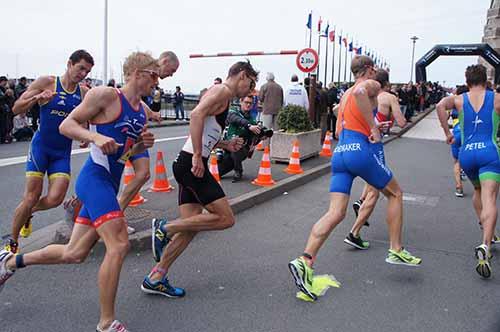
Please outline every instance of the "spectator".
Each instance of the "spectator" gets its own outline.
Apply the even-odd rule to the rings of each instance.
[[[115,79],[110,79],[108,82],[107,86],[110,87],[116,87],[116,84]]]
[[[92,79],[88,77],[87,77],[82,84],[89,89],[93,88],[92,87]]]
[[[306,112],[309,107],[309,103],[307,91],[303,86],[299,84],[297,75],[292,75],[291,80],[291,84],[286,90],[284,98],[284,102],[285,106],[293,104],[293,105],[297,105],[305,108]]]
[[[231,152],[224,150],[222,157],[218,162],[219,172],[220,176],[222,176],[234,169],[233,183],[242,180],[243,168],[242,163],[248,156],[250,149],[251,137],[254,135],[259,134],[261,130],[256,121],[252,119],[250,111],[253,103],[253,96],[249,95],[240,99],[240,109],[230,109],[226,121],[227,126],[224,140],[230,140],[231,138],[236,136],[244,138],[245,142],[246,142],[241,149],[236,152]]]
[[[400,109],[402,114],[405,115],[406,120],[407,119],[406,114],[409,102],[409,98],[407,86],[403,84],[399,89],[398,92],[397,90],[400,105]]]
[[[33,131],[29,126],[26,115],[25,113],[21,113],[14,117],[13,122],[13,135],[16,140],[16,141],[31,140],[31,139],[33,135]]]
[[[318,82],[318,90],[317,94],[318,98],[318,106],[315,110],[315,119],[316,127],[321,129],[321,140],[323,140],[327,129],[328,105],[328,92],[326,88],[324,88],[321,82]]]
[[[173,102],[175,109],[176,118],[174,119],[177,121],[181,120],[185,120],[184,108],[183,103],[184,99],[184,95],[181,91],[181,90],[180,86],[176,86],[176,90],[173,97]],[[179,115],[181,116],[179,119]]]
[[[277,116],[279,112],[283,105],[283,89],[279,84],[275,82],[275,78],[273,73],[269,72],[266,77],[267,82],[261,87],[259,95],[259,99],[262,105],[262,121],[264,126],[268,128],[277,129]]]
[[[15,95],[14,89],[11,88],[7,88],[5,93],[7,104],[7,109],[6,107],[7,112],[6,119],[7,120],[6,125],[6,134],[5,141],[6,143],[10,143],[12,142],[12,138],[11,134],[13,127],[13,117],[12,108],[16,100]]]
[[[331,132],[334,132],[336,127],[336,123],[337,119],[333,111],[334,106],[339,103],[338,96],[338,90],[334,83],[333,82],[329,84],[328,95],[328,105],[327,126],[327,130]]]
[[[220,84],[222,84],[222,79],[220,77],[216,77],[214,80],[213,84],[215,85]]]
[[[37,103],[35,103],[31,108],[29,112],[31,117],[31,127],[34,132],[36,132],[38,128],[38,123],[40,115],[40,105]]]
[[[157,86],[156,86],[153,92],[153,99],[151,109],[154,112],[160,112],[161,108],[161,98],[162,96],[160,88]]]
[[[6,95],[7,87],[8,82],[6,76],[0,76],[0,144],[6,143],[8,124],[8,118],[10,110],[8,103],[8,96]]]
[[[27,80],[24,76],[20,78],[16,87],[15,88],[15,98],[16,100],[26,91],[27,87]]]

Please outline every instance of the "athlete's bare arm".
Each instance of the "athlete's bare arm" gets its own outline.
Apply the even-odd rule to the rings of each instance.
[[[448,117],[447,110],[455,108],[457,96],[449,96],[444,98],[437,104],[436,108],[438,116],[439,121],[447,139],[447,144],[453,144],[454,138],[448,127]]]
[[[153,133],[148,131],[147,127],[147,123],[144,127],[143,131],[141,134],[141,136],[134,146],[132,147],[131,151],[131,155],[134,155],[142,153],[148,149],[146,148],[152,147],[154,143],[154,135]],[[147,117],[149,118],[149,114],[154,113],[149,107],[147,104],[142,101],[141,102],[142,105]]]
[[[390,110],[391,110],[395,120],[399,127],[401,128],[405,127],[406,123],[407,123],[405,118],[401,111],[399,102],[397,97],[389,93],[387,93],[389,100],[390,106]]]
[[[118,115],[120,111],[118,96],[114,88],[106,87],[97,87],[89,91],[82,103],[75,108],[61,124],[59,129],[62,134],[70,138],[86,142],[92,142],[106,154],[112,154],[116,152],[120,146],[114,139],[89,130],[83,127],[86,122],[95,123],[103,123],[113,121]],[[111,107],[115,102],[117,107]]]
[[[495,112],[500,115],[500,95],[499,93],[495,93],[494,102],[494,104]]]
[[[27,89],[15,103],[12,110],[15,115],[27,112],[33,106],[37,103],[44,104],[48,102],[55,94],[54,86],[55,78],[54,76],[42,76],[37,79],[32,83],[31,83]]]

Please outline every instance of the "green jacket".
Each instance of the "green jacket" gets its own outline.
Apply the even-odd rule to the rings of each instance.
[[[226,130],[224,138],[226,140],[230,139],[234,136],[237,136],[245,138],[251,136],[251,132],[248,128],[252,125],[256,125],[257,123],[251,116],[250,112],[244,113],[238,108],[231,108],[226,119]]]

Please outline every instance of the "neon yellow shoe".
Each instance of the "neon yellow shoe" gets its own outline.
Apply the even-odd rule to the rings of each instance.
[[[312,292],[313,288],[313,274],[314,270],[308,266],[303,258],[301,257],[296,259],[289,262],[288,266],[296,285],[298,289],[314,301],[317,300],[317,295]]]
[[[4,247],[5,251],[6,251],[10,252],[14,254],[18,253],[19,249],[19,245],[18,242],[14,241],[13,239],[9,239],[7,243],[6,243]]]
[[[23,238],[28,238],[32,233],[32,227],[31,216],[27,223],[23,225],[20,231],[20,236]]]
[[[414,256],[408,252],[408,251],[403,248],[398,252],[394,250],[390,249],[389,248],[388,255],[385,260],[387,263],[392,264],[411,266],[418,266],[421,264],[422,260],[421,258]]]

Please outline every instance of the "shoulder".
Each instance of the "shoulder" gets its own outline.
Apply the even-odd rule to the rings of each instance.
[[[54,85],[56,81],[56,77],[47,75],[48,76],[41,76],[36,79],[32,84],[30,84],[29,88],[34,89],[44,90],[49,89],[53,90],[54,89]]]
[[[87,91],[85,100],[86,99],[97,100],[99,100],[100,104],[109,104],[116,100],[118,97],[118,93],[116,89],[112,87],[99,86],[91,89]]]

